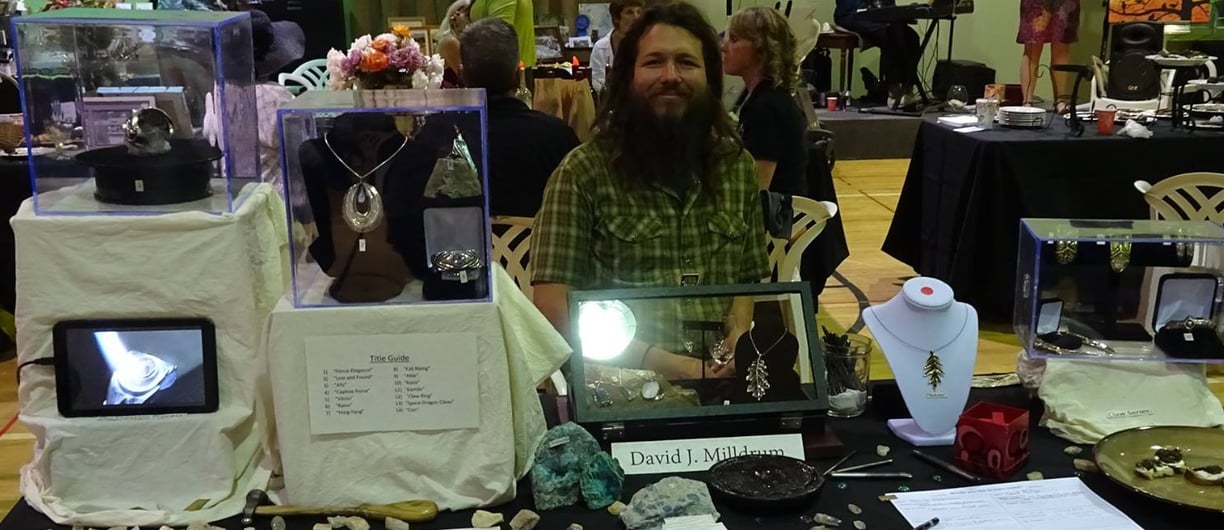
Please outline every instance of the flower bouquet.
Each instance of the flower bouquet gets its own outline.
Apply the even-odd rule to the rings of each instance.
[[[425,56],[406,25],[395,25],[390,32],[373,37],[366,35],[355,40],[347,52],[331,49],[327,56],[327,68],[329,75],[328,86],[331,90],[409,88],[437,88],[441,86],[444,70],[444,62],[439,55]]]

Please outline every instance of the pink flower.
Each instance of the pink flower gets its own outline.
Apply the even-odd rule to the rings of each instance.
[[[356,71],[362,62],[363,54],[360,50],[350,50],[346,58],[341,61],[341,65],[344,70],[350,74]]]
[[[390,64],[393,68],[404,70],[405,69],[412,69],[415,60],[413,56],[414,55],[414,51],[408,48],[400,48],[393,51],[389,54]]]

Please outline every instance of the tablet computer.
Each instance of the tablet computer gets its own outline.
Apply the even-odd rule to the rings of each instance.
[[[199,318],[74,320],[58,322],[53,329],[54,350],[58,409],[64,417],[119,416],[182,413],[211,413],[218,409],[218,391],[215,328],[211,320]]]

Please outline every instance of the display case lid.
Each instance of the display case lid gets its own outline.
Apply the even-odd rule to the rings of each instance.
[[[1224,226],[1207,221],[1155,220],[1117,220],[1039,219],[1027,218],[1021,220],[1023,226],[1035,239],[1046,240],[1105,241],[1126,239],[1134,243],[1153,242],[1162,243],[1174,238],[1183,242],[1224,242]]]
[[[283,114],[311,114],[360,111],[375,112],[449,111],[466,111],[483,109],[486,105],[485,89],[423,89],[405,90],[344,90],[340,91],[320,90],[308,91],[292,100],[278,110]]]
[[[814,321],[815,309],[807,281],[782,283],[721,286],[668,287],[570,292],[569,304],[574,352],[570,361],[571,390],[576,422],[586,425],[690,425],[719,421],[734,422],[746,417],[761,419],[817,415],[828,407],[823,352]],[[703,360],[700,377],[669,375],[656,358],[669,355]],[[732,376],[716,375],[712,363],[719,357],[735,368]],[[752,374],[760,372],[768,383],[763,393],[753,393]],[[750,301],[751,313],[744,313],[736,303]],[[735,318],[748,321],[735,325]]]
[[[85,25],[92,24],[112,24],[116,22],[130,22],[155,25],[173,25],[177,26],[198,25],[214,26],[238,19],[249,18],[249,14],[245,12],[225,12],[178,10],[171,11],[161,10],[130,10],[87,8],[66,8],[23,16],[16,19],[17,23],[35,22],[40,23],[68,23]]]

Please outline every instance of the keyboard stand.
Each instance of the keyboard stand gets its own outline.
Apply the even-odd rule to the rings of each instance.
[[[931,18],[920,45],[920,57],[925,56],[925,52],[942,20],[950,21],[947,55],[947,60],[951,61],[954,38],[956,14],[949,17],[937,18]],[[922,111],[904,111],[899,108],[901,99],[898,98],[891,107],[873,107],[860,109],[860,113],[907,116],[917,117],[922,115]],[[925,107],[931,105],[932,101],[920,76],[915,71],[915,82],[903,86],[902,94],[907,94],[912,88],[917,88],[921,101],[920,107]]]

